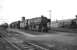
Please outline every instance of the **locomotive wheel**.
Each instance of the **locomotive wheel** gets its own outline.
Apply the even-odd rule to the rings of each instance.
[[[44,27],[43,32],[48,32],[48,28],[46,27]]]
[[[41,30],[38,30],[38,32],[41,32]]]

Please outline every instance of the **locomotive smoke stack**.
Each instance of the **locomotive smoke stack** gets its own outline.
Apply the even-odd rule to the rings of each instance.
[[[25,17],[22,17],[22,21],[25,21]]]

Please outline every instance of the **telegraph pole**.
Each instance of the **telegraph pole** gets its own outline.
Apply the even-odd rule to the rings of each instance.
[[[49,14],[50,20],[51,22],[51,12],[53,11],[49,10]],[[50,22],[50,24],[51,24],[51,23]]]
[[[49,10],[49,11],[50,21],[51,19],[51,10]]]
[[[50,20],[51,21],[51,10],[49,10],[49,14]],[[49,24],[51,28],[51,22]]]

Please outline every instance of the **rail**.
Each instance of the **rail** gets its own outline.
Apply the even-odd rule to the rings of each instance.
[[[5,31],[7,32],[3,31],[1,31],[1,33],[5,40],[14,47],[18,50],[23,50],[21,48],[14,44],[10,41],[8,39],[8,35],[5,34],[9,32]],[[32,43],[28,41],[23,41],[26,43],[37,48],[39,48],[43,50],[50,50],[48,49],[43,47]],[[22,47],[22,46],[21,45],[21,47]]]
[[[3,30],[1,33],[0,31],[2,38],[3,36],[4,41],[5,40],[14,47],[18,50],[22,50],[21,49],[8,40],[8,37],[4,34]]]

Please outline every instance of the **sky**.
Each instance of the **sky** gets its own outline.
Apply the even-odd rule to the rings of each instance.
[[[33,18],[36,17],[40,17],[42,15],[47,16],[45,17],[50,18],[50,15],[49,10],[51,10],[51,20],[54,21],[52,20],[57,20],[70,19],[75,18],[75,15],[77,15],[77,1],[75,0],[0,0],[0,23],[2,23],[6,22],[10,23],[14,21],[21,20],[21,16],[22,18],[23,16],[27,19]]]

